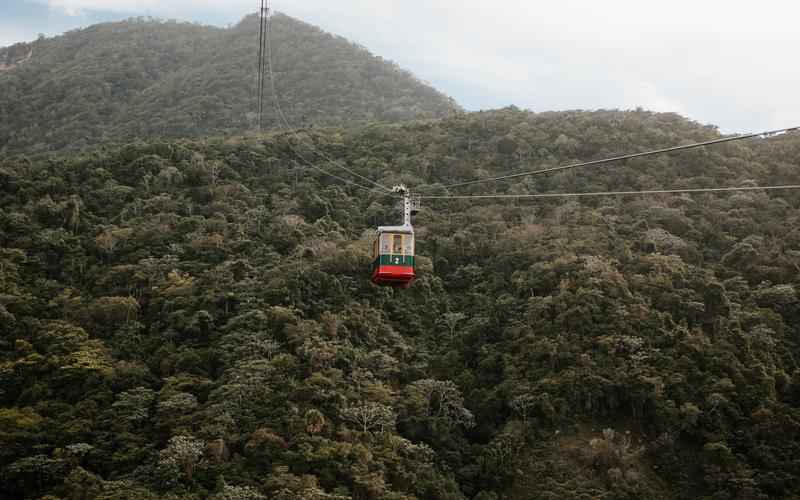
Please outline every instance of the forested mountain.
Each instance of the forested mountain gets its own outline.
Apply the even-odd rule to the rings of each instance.
[[[0,155],[23,153],[32,156],[54,151],[76,151],[95,144],[126,143],[139,138],[174,138],[237,133],[255,129],[257,108],[255,96],[259,19],[253,14],[231,29],[142,19],[96,25],[61,36],[0,50],[0,135]],[[288,121],[295,126],[352,126],[378,121],[401,121],[445,116],[459,109],[453,101],[390,62],[370,54],[365,48],[279,13],[272,20],[272,48],[277,94]],[[271,93],[265,100],[268,127],[278,126]]]
[[[369,283],[369,242],[374,225],[399,222],[398,200],[365,192],[302,166],[294,152],[309,143],[355,170],[389,185],[402,181],[418,188],[529,168],[714,138],[718,132],[670,114],[607,111],[532,114],[508,109],[429,122],[268,134],[262,137],[144,142],[73,158],[0,161],[0,494],[3,498],[130,499],[568,499],[796,499],[800,494],[800,195],[797,191],[524,201],[427,200],[416,220],[419,280],[408,290],[379,289]],[[785,135],[497,185],[470,186],[463,193],[509,193],[800,183],[800,137]]]

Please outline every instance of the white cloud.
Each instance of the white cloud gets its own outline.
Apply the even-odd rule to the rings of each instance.
[[[666,111],[673,110],[705,122],[720,124],[727,132],[785,125],[784,116],[800,121],[800,97],[792,90],[800,81],[800,67],[793,64],[795,48],[800,44],[800,32],[794,25],[800,13],[800,3],[776,2],[758,9],[742,9],[738,2],[681,0],[658,4],[631,0],[534,2],[521,0],[478,1],[406,0],[400,12],[363,7],[357,0],[342,0],[333,4],[324,0],[309,0],[292,4],[291,10],[334,30],[347,31],[368,47],[381,48],[404,65],[421,72],[430,81],[459,79],[473,81],[477,87],[490,89],[497,107],[511,102],[537,110],[576,108],[626,108],[640,106]],[[362,12],[361,23],[354,22],[353,12]],[[469,107],[470,96],[455,96]]]
[[[795,25],[800,15],[800,2],[774,1],[750,9],[738,0],[676,0],[658,3],[635,0],[561,0],[550,2],[524,0],[352,0],[272,0],[273,8],[347,37],[417,73],[420,78],[440,85],[469,108],[515,104],[537,110],[577,108],[625,108],[638,106],[681,112],[701,121],[719,124],[726,132],[782,126],[793,117],[800,121],[800,96],[794,91],[800,81],[800,66],[794,64],[796,46],[800,46],[800,32]],[[157,16],[228,23],[258,9],[256,0],[27,0],[44,2],[61,11],[76,13],[86,9],[135,12]]]
[[[190,19],[197,13],[223,13],[240,12],[245,13],[256,8],[246,8],[245,4],[254,2],[245,2],[241,0],[234,0],[230,2],[225,2],[210,0],[133,0],[126,1],[115,0],[25,0],[34,3],[46,4],[53,10],[72,16],[80,15],[88,11],[101,11],[127,13],[144,13],[166,17],[176,16],[181,18]]]
[[[128,11],[137,11],[152,8],[155,2],[144,0],[134,0],[130,2],[124,2],[112,0],[36,0],[42,3],[46,3],[51,9],[63,12],[71,16],[75,16],[79,15],[86,10],[95,10],[121,12]]]

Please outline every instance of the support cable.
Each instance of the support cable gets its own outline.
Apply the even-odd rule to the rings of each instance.
[[[260,5],[258,13],[260,22],[259,31],[259,44],[258,63],[256,87],[256,104],[258,120],[258,128],[260,132],[263,128],[263,91],[264,65],[264,14],[264,4],[265,0],[260,0]]]
[[[258,14],[260,23],[259,28],[259,45],[256,90],[258,121],[258,130],[262,132],[263,128],[264,94],[267,68],[269,67],[273,93],[274,91],[274,83],[272,75],[271,48],[270,44],[269,62],[267,60],[268,54],[267,50],[269,34],[271,27],[271,21],[269,0],[260,0],[260,4]],[[288,140],[287,144],[294,154],[311,168],[323,174],[358,188],[371,192],[375,192],[374,188],[367,187],[337,175],[330,173],[308,161],[303,154],[298,151]],[[279,126],[283,128],[280,122],[279,120]],[[294,133],[296,139],[298,134]]]
[[[379,188],[388,194],[393,193],[390,188],[356,172],[341,163],[336,161],[328,155],[313,146],[313,144],[304,144],[297,132],[290,124],[281,106],[277,92],[273,67],[272,47],[271,38],[271,16],[267,16],[266,38],[266,52],[267,62],[266,67],[269,73],[269,78],[272,96],[279,119],[279,128],[286,128],[293,134],[300,144],[305,146],[322,157],[334,166],[339,168],[362,180]],[[289,147],[294,151],[297,156],[310,165],[312,164],[292,146]],[[314,168],[333,177],[341,179],[342,178],[332,175],[318,167],[312,166]],[[360,185],[355,183],[351,184]]]
[[[273,64],[271,36],[272,18],[268,0],[261,0],[259,43],[259,72],[257,84],[259,88],[259,130],[263,129],[263,100],[266,76],[264,72],[269,71],[270,88],[278,118],[278,124],[281,129],[286,128],[298,143],[326,160],[334,166],[382,190],[382,192],[334,174],[314,164],[288,140],[287,145],[307,166],[323,174],[372,193],[388,196],[393,195],[390,188],[356,172],[335,160],[311,144],[305,144],[296,129],[292,128],[281,106],[277,92]],[[674,152],[683,151],[713,145],[759,137],[769,137],[789,132],[798,131],[800,127],[793,127],[764,132],[722,138],[685,145],[566,165],[482,179],[476,179],[443,186],[434,186],[418,189],[417,192],[438,189],[446,189],[484,183],[495,182],[529,176],[547,174],[585,167],[602,165],[610,163]],[[587,193],[498,194],[488,195],[460,195],[420,196],[421,199],[525,199],[624,196],[660,194],[681,194],[771,190],[793,190],[800,189],[800,185],[786,185],[782,186],[707,188],[638,191],[614,191]]]
[[[424,195],[419,197],[423,199],[436,200],[477,199],[531,199],[554,198],[599,197],[628,196],[641,195],[670,194],[687,194],[733,192],[785,190],[800,190],[800,185],[772,185],[770,186],[754,186],[711,188],[696,188],[676,189],[629,191],[584,192],[566,193],[517,194],[468,195]]]
[[[600,165],[621,161],[698,148],[706,146],[738,141],[758,137],[769,137],[799,130],[800,126],[770,131],[729,137],[685,145],[666,148],[644,152],[566,165],[482,179],[476,179],[443,186],[433,186],[417,189],[417,192],[429,191],[435,189],[446,189],[484,183],[495,182],[523,177],[553,173],[567,170]]]

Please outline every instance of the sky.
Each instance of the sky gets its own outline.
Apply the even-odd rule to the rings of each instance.
[[[511,105],[535,111],[578,109],[629,109],[640,107],[657,111],[673,111],[705,124],[717,125],[726,133],[757,131],[800,125],[800,66],[796,62],[796,48],[800,46],[800,2],[789,0],[765,0],[756,4],[739,0],[672,0],[668,3],[639,0],[560,0],[553,2],[530,0],[272,0],[272,8],[350,39],[384,58],[391,59],[450,96],[468,110],[492,109]],[[220,26],[231,25],[258,8],[258,0],[0,0],[0,46],[36,38],[38,33],[53,35],[99,22],[139,15],[194,21]]]

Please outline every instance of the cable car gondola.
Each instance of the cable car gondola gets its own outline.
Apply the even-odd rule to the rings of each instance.
[[[382,226],[377,228],[377,234],[373,244],[372,282],[378,285],[399,288],[408,288],[415,279],[415,246],[414,231],[411,221],[411,216],[419,210],[419,199],[412,199],[406,187],[401,185],[394,187],[394,191],[403,194],[404,221],[402,226]]]

